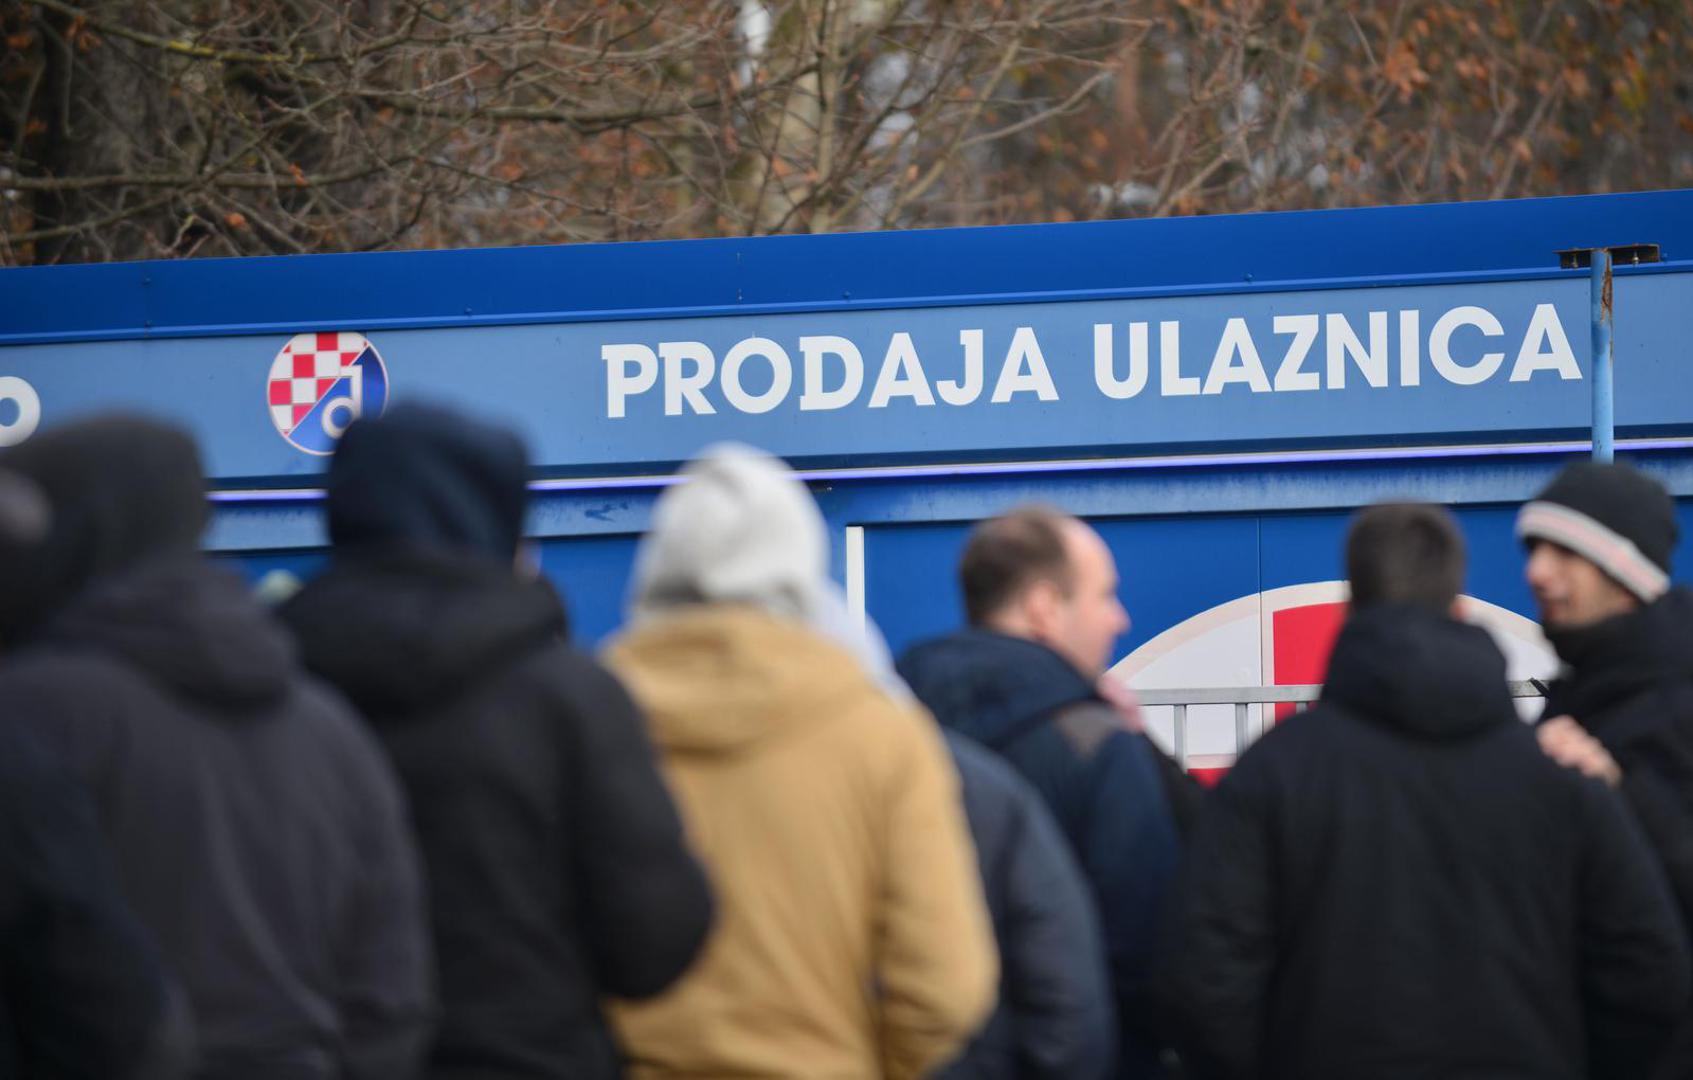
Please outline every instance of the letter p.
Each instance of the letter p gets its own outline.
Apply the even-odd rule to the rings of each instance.
[[[607,368],[607,418],[624,418],[626,414],[625,404],[627,397],[649,391],[656,385],[658,374],[658,359],[653,349],[640,344],[615,344],[602,346],[601,354]]]

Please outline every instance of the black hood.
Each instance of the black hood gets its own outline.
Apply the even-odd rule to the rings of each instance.
[[[142,418],[114,416],[69,423],[40,433],[0,455],[0,467],[26,479],[47,500],[48,520],[45,533],[25,540],[0,541],[0,641],[16,647],[42,627],[51,616],[94,582],[158,557],[193,552],[207,518],[203,476],[194,440],[177,428]]]
[[[941,724],[991,746],[1002,745],[1023,732],[1029,724],[1077,701],[1099,700],[1094,686],[1061,655],[1039,643],[977,628],[972,628],[910,647],[897,663],[898,673]]]
[[[41,629],[35,640],[42,646],[93,650],[122,659],[174,694],[212,706],[219,716],[236,722],[251,711],[280,699],[297,667],[293,646],[287,634],[251,596],[242,578],[193,554],[154,560],[125,572],[104,577],[84,591]]]
[[[1576,630],[1546,630],[1547,638],[1569,670],[1549,687],[1544,716],[1572,715],[1586,722],[1613,704],[1655,686],[1673,682],[1687,683],[1693,680],[1693,592],[1678,585],[1656,600],[1631,612]]]
[[[564,639],[568,626],[559,596],[544,579],[522,580],[509,567],[489,560],[431,550],[396,550],[342,555],[280,608],[279,614],[298,639],[305,667],[339,687],[369,718],[383,720],[402,719],[443,704],[544,642]]]
[[[365,547],[381,550],[398,545],[472,553],[510,565],[520,540],[527,499],[527,455],[521,440],[504,430],[438,407],[407,402],[378,419],[354,421],[344,435],[329,468],[326,482],[328,528],[337,549]]]
[[[1416,607],[1386,605],[1352,613],[1338,635],[1321,698],[1352,713],[1380,722],[1412,735],[1431,740],[1460,739],[1496,725],[1519,722],[1508,690],[1505,659],[1487,631]]]

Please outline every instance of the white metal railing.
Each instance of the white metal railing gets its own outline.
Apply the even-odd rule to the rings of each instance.
[[[1294,704],[1296,711],[1302,711],[1320,697],[1322,684],[1212,688],[1154,689],[1136,690],[1142,706],[1165,706],[1173,708],[1172,755],[1185,769],[1187,765],[1187,733],[1188,707],[1195,705],[1234,705],[1236,757],[1249,745],[1253,738],[1250,714],[1252,705]],[[1535,680],[1509,681],[1508,686],[1512,698],[1531,698],[1544,696],[1543,686]]]

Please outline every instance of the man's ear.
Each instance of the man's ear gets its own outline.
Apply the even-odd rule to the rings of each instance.
[[[1039,579],[1030,584],[1019,599],[1019,605],[1023,610],[1025,620],[1035,635],[1043,640],[1056,631],[1063,597],[1060,589],[1056,582],[1046,579]]]

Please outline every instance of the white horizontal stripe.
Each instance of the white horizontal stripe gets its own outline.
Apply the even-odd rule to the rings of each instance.
[[[1537,501],[1525,505],[1518,517],[1516,529],[1518,537],[1546,539],[1561,545],[1588,559],[1644,601],[1650,602],[1662,596],[1669,586],[1668,575],[1644,555],[1632,541],[1589,516],[1562,504]]]

